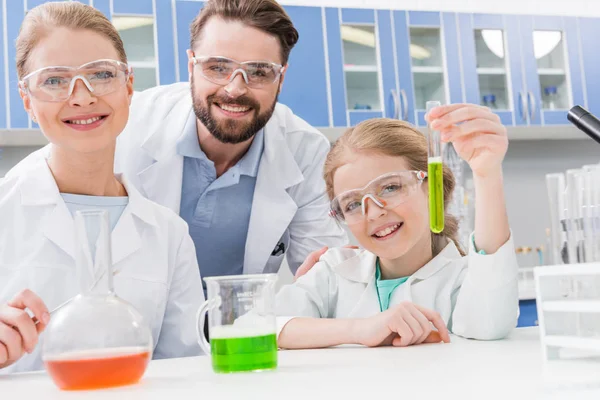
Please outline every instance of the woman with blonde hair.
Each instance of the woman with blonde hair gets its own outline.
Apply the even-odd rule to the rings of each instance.
[[[445,228],[438,234],[430,232],[428,207],[427,162],[428,151],[426,138],[408,123],[389,119],[375,119],[363,122],[347,131],[335,144],[327,157],[324,175],[331,204],[331,215],[346,225],[364,250],[338,248],[329,250],[311,270],[292,285],[282,288],[277,298],[279,331],[278,342],[282,348],[311,348],[348,344],[405,346],[427,342],[450,341],[449,332],[468,338],[487,340],[503,338],[516,326],[518,312],[517,263],[508,224],[502,184],[502,161],[507,149],[506,131],[495,114],[485,107],[460,104],[435,108],[426,116],[433,128],[441,131],[443,141],[451,143],[473,171],[476,195],[475,232],[471,235],[466,256],[456,238],[458,226],[455,217],[445,214]],[[450,169],[443,167],[444,197],[447,206],[456,183]]]
[[[78,294],[76,274],[73,213],[78,210],[99,209],[108,210],[112,230],[114,282],[118,294],[141,313],[153,332],[155,358],[178,357],[199,354],[194,325],[196,311],[204,297],[193,243],[187,232],[187,225],[173,212],[146,199],[124,178],[113,174],[115,144],[128,119],[130,101],[133,94],[133,78],[119,34],[107,18],[96,9],[78,2],[52,2],[34,8],[26,14],[16,43],[17,53],[16,59],[20,92],[25,109],[51,144],[47,156],[8,176],[0,185],[0,337],[0,367],[4,373],[42,369],[39,341],[40,335],[51,319],[49,311]],[[82,333],[93,327],[81,327]],[[37,325],[29,312],[38,320]]]

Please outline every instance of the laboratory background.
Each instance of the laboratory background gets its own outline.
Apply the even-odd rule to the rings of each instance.
[[[349,127],[369,118],[386,117],[408,121],[426,132],[425,113],[427,100],[436,99],[445,104],[467,102],[491,107],[508,129],[509,149],[503,165],[507,208],[520,268],[520,327],[539,325],[532,267],[553,264],[551,230],[561,226],[553,218],[547,175],[600,163],[600,145],[569,123],[567,113],[574,105],[580,105],[593,114],[600,115],[600,0],[451,0],[280,0],[300,34],[300,40],[292,52],[280,102],[289,106],[296,114],[321,131],[332,142]],[[135,90],[188,80],[186,50],[189,46],[189,25],[205,2],[192,0],[80,0],[97,8],[110,18],[123,39],[130,64],[135,72]],[[14,43],[25,13],[45,0],[0,0],[0,135],[0,178],[23,158],[48,143],[24,110],[18,90]],[[461,239],[465,244],[474,224],[474,192],[470,170],[451,149],[443,155],[457,177],[457,187],[451,207],[461,222]],[[279,286],[293,281],[288,268],[280,268]]]
[[[585,220],[585,205],[600,206],[600,189],[593,190],[594,179],[600,187],[600,169],[592,167],[600,162],[600,145],[567,121],[568,110],[577,105],[600,117],[600,0],[280,0],[301,37],[291,54],[280,101],[334,142],[347,128],[370,118],[385,117],[408,121],[427,134],[426,101],[434,99],[444,103],[473,103],[490,107],[508,129],[509,147],[503,166],[508,217],[519,265],[519,327],[540,326],[538,303],[545,295],[539,284],[545,275],[540,271],[536,293],[533,267],[600,260],[600,242],[596,234],[588,247],[584,221],[574,245],[567,220]],[[190,40],[189,25],[205,3],[197,0],[78,0],[94,7],[106,14],[122,36],[129,62],[135,73],[136,91],[188,80],[187,54]],[[45,0],[0,0],[0,179],[23,158],[48,143],[24,109],[19,95],[14,43],[26,12]],[[444,160],[456,174],[457,186],[450,208],[460,220],[460,240],[465,246],[474,227],[474,187],[470,169],[450,147],[445,149]],[[511,368],[516,376],[530,367],[499,359],[491,368]],[[574,182],[590,199],[565,197],[567,184]],[[285,263],[279,272],[278,288],[294,280]],[[435,351],[421,353],[423,361],[435,363]],[[568,325],[570,320],[545,321],[548,326]],[[365,362],[380,363],[379,353],[371,353]],[[549,280],[566,272],[548,269]],[[597,339],[582,346],[597,352]],[[316,385],[326,389],[326,379],[316,378]],[[457,369],[471,361],[460,361],[457,353]],[[590,307],[598,313],[597,299]],[[599,272],[594,272],[597,289]]]

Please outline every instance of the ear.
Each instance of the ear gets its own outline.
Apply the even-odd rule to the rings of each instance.
[[[186,53],[188,57],[188,69],[189,79],[187,80],[191,81],[191,77],[195,63],[194,65],[194,58],[193,60],[194,54],[194,53],[191,49],[187,49],[186,52]]]
[[[34,119],[34,115],[32,106],[31,102],[31,98],[23,88],[19,87],[19,94],[23,102],[23,106],[25,110],[29,115],[31,119]]]
[[[126,85],[128,100],[129,104],[131,105],[132,98],[134,93],[134,78],[135,80],[134,74],[132,69],[132,73],[130,74],[126,83]]]

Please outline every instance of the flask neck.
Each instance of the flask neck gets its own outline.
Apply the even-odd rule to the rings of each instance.
[[[75,216],[77,250],[76,257],[76,264],[81,294],[94,295],[105,295],[114,293],[110,230],[110,226],[108,216],[108,212],[103,210],[88,210],[84,211],[78,211]]]

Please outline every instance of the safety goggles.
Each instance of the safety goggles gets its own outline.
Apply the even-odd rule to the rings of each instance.
[[[362,188],[350,190],[342,193],[331,201],[331,206],[330,215],[340,222],[350,225],[360,222],[364,219],[367,213],[367,199],[381,208],[386,209],[391,209],[407,201],[411,195],[422,183],[427,178],[427,173],[420,171],[400,171],[381,175],[370,182]]]
[[[279,78],[285,69],[282,65],[266,61],[253,61],[239,62],[225,57],[215,56],[198,56],[192,58],[194,64],[198,69],[204,78],[213,83],[224,86],[231,82],[238,73],[241,74],[247,86],[251,88],[258,88],[275,83]]]
[[[126,63],[109,59],[102,59],[84,64],[78,67],[56,66],[45,67],[32,72],[25,76],[19,83],[19,87],[38,100],[49,102],[59,102],[67,100],[71,95],[78,79],[82,81],[90,92],[96,96],[102,96],[114,92],[124,85],[132,72],[131,68]]]

